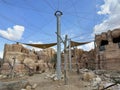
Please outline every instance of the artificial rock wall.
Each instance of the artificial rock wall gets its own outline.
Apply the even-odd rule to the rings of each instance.
[[[36,71],[37,68],[37,72],[38,71],[49,67],[47,66],[51,64],[48,64],[53,57],[55,53],[55,50],[51,48],[50,48],[43,50],[37,51],[28,49],[21,45],[22,44],[17,43],[15,44],[5,44],[4,48],[4,52],[3,59],[4,60],[2,68],[3,69],[2,71],[7,73],[8,72],[10,71],[10,66],[9,64],[13,65],[15,59],[15,67],[14,67],[16,72],[21,72],[19,73],[26,71],[26,66],[23,64],[25,64],[30,68],[34,70],[32,71]]]
[[[95,42],[96,58],[96,69],[100,69],[111,70],[120,70],[119,68],[120,66],[120,29],[115,29],[111,31],[109,30],[108,32],[104,32],[101,34],[95,36]]]

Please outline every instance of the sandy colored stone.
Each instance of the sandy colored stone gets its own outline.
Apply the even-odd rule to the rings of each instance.
[[[32,89],[34,89],[38,86],[37,85],[36,83],[32,85]]]
[[[86,81],[91,81],[95,76],[96,75],[92,72],[85,72],[83,75],[83,80]]]
[[[27,85],[26,88],[26,90],[32,90],[32,87],[29,85]]]
[[[95,60],[96,66],[95,65],[96,69],[100,69],[111,70],[120,70],[118,67],[120,66],[120,60],[119,62],[120,58],[120,47],[118,43],[119,41],[120,33],[120,29],[113,29],[115,30],[110,30],[107,32],[105,32],[101,34],[95,36],[95,45],[96,49],[95,47],[96,55],[96,59],[95,57],[96,62]],[[117,38],[116,41],[117,41],[116,43],[112,41],[114,40],[112,39],[114,39]],[[106,45],[104,45],[105,43],[105,41],[103,40],[106,40]],[[104,49],[99,49],[102,48]],[[104,43],[102,43],[103,41]]]

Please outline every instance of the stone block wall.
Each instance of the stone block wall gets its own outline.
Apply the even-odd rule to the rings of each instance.
[[[101,34],[95,36],[95,42],[96,58],[96,69],[100,69],[113,70],[120,70],[118,69],[120,65],[120,29],[115,29],[111,31],[110,30],[107,32],[105,32]]]
[[[43,60],[46,65],[48,65],[50,63],[51,57],[52,59],[55,53],[55,50],[50,48],[48,49],[43,50],[39,51],[36,51],[28,49],[22,46],[21,44],[18,43],[14,44],[5,44],[4,48],[4,52],[3,59],[4,62],[2,66],[2,71],[3,73],[7,73],[8,72],[9,74],[11,69],[10,68],[9,62],[12,66],[14,62],[15,59],[15,63],[14,70],[15,72],[20,73],[27,71],[25,70],[30,71],[28,70],[29,68],[34,69],[33,72],[37,70],[35,70],[36,68],[37,66],[38,68],[37,64],[39,64],[39,61]],[[39,66],[41,69],[41,64]],[[39,70],[41,70],[40,68]]]

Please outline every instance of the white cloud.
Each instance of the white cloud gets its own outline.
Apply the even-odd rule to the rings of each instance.
[[[43,43],[39,41],[37,42],[29,41],[29,43],[34,44],[43,44]]]
[[[20,40],[22,37],[24,30],[24,26],[16,25],[14,26],[12,27],[14,28],[9,28],[5,31],[6,30],[0,30],[0,35],[5,38],[11,40]]]
[[[110,4],[111,4],[113,0],[104,0],[105,4],[104,4],[100,6],[101,10],[101,11],[96,12],[99,14],[110,14]]]
[[[103,22],[97,25],[95,25],[94,30],[94,34],[98,34],[102,32],[106,32],[106,31],[115,29],[116,28],[120,28],[120,11],[119,13],[120,7],[120,0],[104,0],[104,4],[100,6],[101,10],[97,12],[99,15],[106,15],[109,17],[107,18],[106,19],[102,21]]]
[[[53,48],[57,53],[57,47],[56,46],[52,46],[54,47],[50,47]]]
[[[0,58],[3,58],[3,51],[0,51]]]
[[[36,51],[40,51],[42,49],[34,47],[25,45],[23,45],[23,46],[32,50],[34,49]],[[37,42],[29,41],[30,44],[43,44],[43,43],[39,41],[40,42]]]
[[[94,49],[94,42],[92,42],[78,47],[78,48],[82,49],[86,51],[88,51],[92,49]]]

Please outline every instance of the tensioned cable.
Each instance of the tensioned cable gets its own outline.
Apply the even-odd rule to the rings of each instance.
[[[6,18],[8,21],[15,23],[17,23],[15,21],[11,19],[4,16],[2,17]],[[44,23],[43,27],[40,27],[40,29],[41,29],[49,23],[45,24]],[[33,32],[32,35],[31,35],[28,37],[33,36]],[[49,34],[49,36],[53,36],[51,35]],[[52,20],[51,18],[51,20],[50,23]],[[30,24],[30,26],[31,26],[31,25]],[[33,25],[32,24],[32,26],[33,26]],[[38,28],[38,27],[37,26],[37,28]],[[46,33],[45,32],[45,34],[46,34]]]
[[[77,19],[77,23],[78,21],[78,15],[77,10],[74,4],[73,0],[71,0],[72,5],[75,12],[76,17]]]
[[[90,42],[96,41],[92,38],[90,37],[88,38],[87,38],[76,40],[71,39],[71,40],[76,41],[82,41],[80,42],[88,41],[92,41]]]
[[[71,5],[66,4],[69,6],[63,5],[61,9],[63,10],[62,12],[64,13],[65,12],[67,11],[64,11],[66,9],[67,10],[72,7],[71,6]],[[64,2],[65,4],[70,2],[70,0],[68,0]],[[64,9],[64,8],[65,8],[65,9]]]
[[[43,10],[41,14],[41,10],[32,5],[28,2],[25,0],[26,4],[27,5],[31,7],[29,8],[33,8],[31,9],[38,11],[41,15],[43,12]],[[50,12],[48,13],[48,10],[47,13],[45,12],[43,13],[47,14],[52,14]]]
[[[76,7],[75,8],[74,3],[75,2],[71,1],[72,3],[73,9],[74,7],[75,14],[75,16],[78,18],[77,21],[79,18],[87,20],[90,19],[85,17],[80,17],[77,12]],[[82,27],[81,26],[81,28],[82,28]]]
[[[91,33],[89,32],[87,33],[81,33],[75,36],[71,37],[68,38],[73,39],[81,37],[82,34],[82,36],[87,34],[87,35]],[[67,30],[66,22],[65,24],[63,20],[63,24],[65,28],[66,27]]]
[[[19,42],[16,40],[12,40],[4,37],[0,35],[0,37],[6,40],[13,42]]]
[[[69,37],[71,38],[75,39],[73,38],[77,38],[82,37],[79,35],[88,34],[93,33],[91,31],[87,33],[82,33],[73,37]],[[80,28],[84,30],[88,30],[88,29],[81,27]],[[77,25],[75,24],[74,24],[75,26]],[[69,22],[69,21],[68,20],[68,22]],[[67,23],[67,22],[66,21],[66,23]],[[72,25],[71,26],[72,28]]]
[[[37,26],[35,26],[39,28],[41,27]],[[12,19],[11,18],[12,22],[14,21]],[[31,25],[34,26],[36,25]],[[24,17],[23,15],[22,17]],[[14,23],[15,23],[16,22],[14,22]],[[44,31],[43,30],[43,32],[44,32]]]
[[[56,11],[56,9],[46,0],[44,0],[53,11]]]
[[[36,27],[41,28],[37,26]],[[33,25],[32,25],[33,26]],[[35,25],[34,25],[35,26]],[[44,32],[44,31],[43,31]]]
[[[83,16],[77,15],[78,19],[79,19],[83,20],[81,19],[85,20],[90,21],[88,20],[93,20],[93,18],[81,17]],[[77,16],[75,15],[70,15],[69,13],[69,16]],[[67,15],[67,14],[66,13],[66,15]]]
[[[78,15],[76,7],[74,2],[71,0],[71,2],[73,6],[75,12],[76,18],[77,16],[77,20],[78,24],[77,22],[78,26],[80,22],[79,18],[80,19],[79,15]],[[89,18],[82,17],[82,18],[87,20]]]
[[[8,21],[13,23],[16,24],[17,22],[12,19],[8,18],[7,16],[3,15],[0,13],[0,17],[1,16]],[[31,26],[35,26],[33,25],[29,25],[29,27]],[[48,35],[48,34],[44,32],[44,33]],[[38,27],[37,29],[39,29]],[[51,36],[50,34],[49,36]],[[42,28],[42,27],[41,26],[41,28]],[[42,32],[43,32],[43,31],[42,30]]]
[[[71,21],[65,18],[64,21],[65,19],[66,23],[70,23],[71,24],[70,22]],[[75,23],[74,24],[73,22],[71,27],[75,26],[78,27]],[[81,29],[86,30],[85,28],[81,27],[80,26]],[[82,17],[82,19],[83,19],[83,18]]]
[[[81,37],[81,35],[84,36],[82,35],[87,35],[91,33],[82,33],[73,37],[70,38],[72,39]]]
[[[106,30],[107,28],[107,27],[111,25],[110,23],[106,23],[109,25],[106,25]],[[115,12],[115,10],[117,6],[116,4],[113,9]],[[114,23],[111,24],[113,25],[117,25]]]
[[[13,7],[21,8],[22,9],[31,10],[37,12],[41,14],[40,11],[34,8],[27,7],[17,6],[4,0],[0,0],[5,4]],[[42,12],[42,14],[52,14],[50,13]]]
[[[60,8],[60,2],[61,1],[57,0],[58,2],[58,6],[57,10],[61,9]]]
[[[75,12],[73,11],[69,11],[71,12],[67,11],[64,11],[65,9],[63,9],[63,14],[64,13],[71,15],[75,15]],[[73,6],[76,6],[71,3],[71,5],[66,6],[66,5],[62,8],[66,8],[67,9],[65,10],[70,10],[68,9],[72,7],[73,9]],[[76,12],[76,13],[85,14],[91,14],[91,12],[85,12],[81,11],[83,12],[77,11]],[[67,2],[70,0],[66,1],[66,3],[69,3]],[[72,0],[72,2],[73,2],[73,1]]]
[[[87,33],[81,33],[73,37],[69,37],[70,39],[75,39],[76,38],[82,37],[85,36],[86,34],[89,35],[90,34],[90,32]],[[64,21],[63,21],[64,24],[63,25],[65,26],[65,24]],[[67,22],[66,23],[67,23]],[[91,32],[92,33],[92,32]],[[81,36],[82,35],[82,36]],[[91,38],[91,37],[90,38]]]
[[[72,24],[70,23],[71,21],[65,18],[64,21],[66,21],[66,23]],[[76,25],[78,24],[73,23],[70,27],[74,27],[72,26],[76,27],[74,26],[79,27]],[[84,30],[88,30],[85,28],[84,29],[81,25],[81,27],[78,28],[80,28]]]
[[[42,29],[48,25],[53,21],[52,17],[51,20],[43,25],[41,25],[43,26],[38,28],[37,26],[36,28],[41,30],[44,31]],[[33,33],[29,34],[31,35],[24,37],[28,39],[29,38],[34,36],[35,34],[39,34],[37,33],[36,33],[33,35]],[[54,36],[48,33],[44,33],[51,37]]]
[[[76,13],[85,14],[91,14],[93,13],[89,12],[77,11]],[[65,12],[66,14],[75,15],[75,13],[76,12],[70,11],[72,12],[66,11]]]
[[[15,24],[17,23],[13,20],[9,18],[4,15],[1,14],[1,16],[7,20],[9,20],[9,21],[14,23]],[[29,27],[33,26],[34,27],[37,29],[41,29],[42,27],[37,26],[33,24],[32,25],[29,21]],[[51,36],[51,34],[47,33],[42,30],[43,33],[47,35]],[[44,24],[43,26],[47,25],[48,24]],[[49,20],[52,21],[52,20],[53,19]],[[23,19],[23,16],[22,17]],[[24,19],[25,19],[25,18],[24,17]],[[33,34],[33,33],[32,32],[32,34]]]

